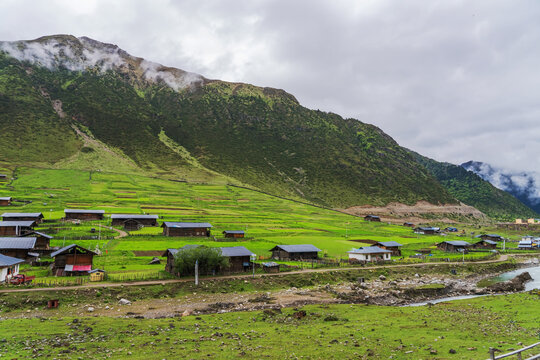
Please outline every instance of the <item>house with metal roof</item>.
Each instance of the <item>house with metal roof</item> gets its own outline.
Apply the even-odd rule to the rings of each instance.
[[[419,234],[426,235],[430,235],[437,234],[440,232],[440,228],[436,227],[418,227],[414,228],[414,233]]]
[[[226,230],[222,232],[225,238],[244,238],[245,236],[245,232],[241,230]]]
[[[380,217],[375,215],[367,215],[363,217],[365,221],[380,222],[381,221]]]
[[[0,206],[10,206],[12,201],[12,197],[0,197]]]
[[[49,255],[54,259],[53,270],[53,274],[57,276],[66,276],[87,274],[92,269],[94,252],[91,251],[76,244],[71,244],[60,249],[54,252]]]
[[[161,227],[163,228],[163,236],[175,236],[198,237],[202,236],[207,237],[211,236],[211,231],[212,225],[209,223],[203,223],[181,222],[164,222]]]
[[[383,249],[377,246],[369,246],[367,247],[362,247],[348,251],[349,259],[350,262],[367,262],[390,261],[391,259],[392,251]]]
[[[310,244],[302,244],[300,245],[277,245],[268,251],[272,251],[272,259],[279,260],[309,260],[318,258],[318,253],[322,251],[314,246]]]
[[[37,224],[41,223],[42,222],[44,217],[42,213],[8,213],[6,212],[1,215],[3,221],[33,221]]]
[[[483,240],[502,241],[503,241],[503,237],[497,234],[482,234],[475,237],[480,238]]]
[[[391,256],[401,256],[401,248],[403,245],[395,241],[386,241],[384,242],[378,242],[374,245],[383,249],[388,250],[392,252]]]
[[[85,221],[98,220],[102,220],[104,217],[105,210],[98,210],[78,209],[64,209],[64,215],[65,213],[64,219],[69,220],[81,220]]]
[[[22,236],[27,237],[35,237],[36,241],[35,250],[38,250],[38,252],[48,252],[46,251],[50,249],[50,240],[54,238],[51,236],[42,232],[34,231],[32,231],[27,233],[22,235]]]
[[[19,265],[25,261],[25,260],[4,255],[0,253],[0,283],[9,280],[13,276],[17,275],[19,272]]]
[[[34,221],[0,221],[0,236],[23,236],[28,233],[33,231],[34,226],[35,228],[36,222]]]
[[[465,241],[460,241],[454,240],[456,241],[444,241],[440,243],[437,244],[437,248],[440,250],[447,252],[466,252],[467,250],[471,245],[471,244]]]
[[[17,258],[24,259],[28,259],[34,257],[28,254],[35,250],[36,242],[36,237],[0,237],[0,254]]]
[[[111,217],[112,222],[111,223],[112,226],[121,226],[127,230],[137,230],[145,226],[158,226],[158,215],[128,214],[112,214]]]
[[[496,241],[488,240],[481,240],[471,245],[471,248],[476,249],[490,249],[488,250],[496,249],[497,245],[497,243]]]

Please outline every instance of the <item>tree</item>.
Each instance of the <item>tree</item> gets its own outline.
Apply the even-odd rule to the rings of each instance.
[[[199,273],[204,274],[209,274],[213,272],[217,272],[229,266],[229,258],[223,256],[219,248],[211,248],[204,246],[200,246],[188,249],[182,249],[175,254],[174,259],[174,272],[182,275],[182,276],[194,274],[194,270],[196,261],[199,260]]]

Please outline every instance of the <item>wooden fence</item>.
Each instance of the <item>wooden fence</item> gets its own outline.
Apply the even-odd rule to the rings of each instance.
[[[522,353],[528,350],[540,345],[540,341],[536,343],[525,347],[524,348],[513,351],[506,354],[498,355],[500,356],[495,356],[495,352],[500,351],[500,350],[494,348],[490,348],[489,352],[490,354],[490,359],[487,360],[496,360],[505,358],[511,356],[516,355],[516,356],[518,360],[523,360],[522,355]],[[540,359],[540,351],[539,353],[530,357],[524,360],[533,360]]]

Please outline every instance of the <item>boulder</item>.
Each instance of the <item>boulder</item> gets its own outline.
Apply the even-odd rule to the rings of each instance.
[[[118,303],[121,305],[131,305],[131,301],[127,300],[128,299],[121,298]]]

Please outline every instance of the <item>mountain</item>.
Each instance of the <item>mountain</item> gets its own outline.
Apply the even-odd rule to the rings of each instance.
[[[540,214],[540,174],[533,172],[518,172],[495,167],[486,163],[475,161],[469,161],[460,165],[464,168],[476,174],[496,187],[511,194],[523,203]]]
[[[516,217],[538,217],[537,213],[511,194],[496,187],[478,175],[464,167],[444,162],[439,162],[415,153],[411,151],[419,163],[426,167],[439,181],[448,191],[451,194],[464,203],[474,207],[491,217],[501,220],[512,220]]]
[[[457,200],[405,149],[377,127],[352,119],[345,119],[335,114],[307,109],[299,104],[295,97],[282,90],[208,79],[200,75],[165,66],[132,56],[114,45],[102,43],[85,37],[78,38],[68,35],[55,35],[28,41],[0,42],[0,161],[9,165],[35,165],[115,171],[145,172],[170,178],[227,182],[246,185],[273,194],[301,199],[331,207],[346,207],[365,204],[382,205],[392,202],[408,204],[424,201],[434,204],[456,204]]]

